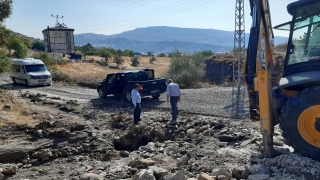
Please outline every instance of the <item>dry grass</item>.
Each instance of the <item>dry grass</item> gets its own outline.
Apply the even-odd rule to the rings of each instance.
[[[131,58],[127,57],[123,57],[124,61],[124,63],[118,67],[120,68],[118,69],[117,70],[117,65],[110,60],[109,63],[109,67],[98,65],[104,63],[99,56],[87,56],[87,59],[93,58],[96,63],[77,63],[62,65],[57,65],[57,69],[63,73],[68,74],[71,78],[78,79],[101,79],[105,78],[107,74],[111,73],[115,73],[121,71],[132,70],[145,69],[149,68],[155,70],[155,76],[157,77],[161,76],[164,72],[166,72],[170,64],[170,58],[164,57],[157,57],[157,61],[156,61],[152,64],[151,65],[149,61],[150,57],[141,57],[139,60],[140,63],[138,67],[135,67],[131,66]]]
[[[9,93],[4,91],[0,91],[0,127],[2,127],[6,125],[10,126],[13,125],[28,125],[26,126],[32,127],[36,125],[39,121],[40,120],[35,119],[34,120],[32,115],[22,115],[21,111],[25,110],[24,104],[21,102],[15,100],[13,96]],[[9,103],[10,109],[5,109],[4,106]]]

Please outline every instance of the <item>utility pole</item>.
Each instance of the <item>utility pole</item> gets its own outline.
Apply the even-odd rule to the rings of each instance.
[[[56,29],[55,34],[54,47],[55,45],[54,55],[57,56],[56,53],[57,55],[57,48],[56,44],[57,38],[57,33],[59,25],[58,19],[61,18],[63,18],[63,16],[59,17],[58,15],[54,16],[53,14],[50,16],[56,18]]]
[[[245,28],[244,5],[244,0],[236,0],[235,17],[235,24],[234,47],[234,53],[238,61],[233,63],[233,75],[232,98],[232,114],[233,118],[242,119],[240,118],[245,118],[246,115],[244,110],[245,92],[246,92],[244,84],[244,77],[242,76],[243,66],[244,68],[245,48]]]

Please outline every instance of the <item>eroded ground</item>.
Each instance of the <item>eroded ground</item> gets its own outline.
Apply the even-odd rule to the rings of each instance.
[[[0,159],[3,176],[8,179],[130,179],[178,179],[205,178],[205,173],[210,176],[224,179],[231,176],[236,179],[318,179],[320,163],[292,153],[293,149],[285,145],[280,130],[276,127],[274,144],[277,154],[275,158],[265,159],[261,156],[262,150],[262,138],[259,131],[259,122],[231,118],[229,108],[230,89],[223,87],[215,87],[193,90],[183,90],[183,98],[179,105],[182,110],[177,124],[169,127],[170,114],[169,105],[164,102],[164,96],[160,100],[144,99],[141,125],[133,126],[132,106],[112,97],[106,100],[99,100],[94,90],[57,84],[50,87],[27,88],[22,85],[12,86],[6,76],[2,76],[1,82],[5,90],[0,90],[0,123],[1,129]]]

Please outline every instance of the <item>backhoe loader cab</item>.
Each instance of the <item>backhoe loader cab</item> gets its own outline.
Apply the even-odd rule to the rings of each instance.
[[[288,11],[292,16],[292,21],[283,24],[275,27],[275,29],[288,30],[290,31],[290,34],[287,48],[287,52],[283,74],[283,76],[279,83],[279,87],[289,90],[299,91],[304,89],[312,85],[316,85],[320,84],[320,0],[301,0],[292,3],[287,6]]]
[[[279,105],[281,110],[280,117],[280,127],[282,130],[282,135],[286,140],[287,144],[293,147],[295,151],[303,155],[320,161],[320,0],[301,0],[292,3],[287,6],[288,13],[292,16],[292,21],[276,26],[275,29],[287,30],[290,31],[286,55],[285,63],[282,76],[278,85],[278,89],[281,89],[281,94],[287,98],[287,100]]]

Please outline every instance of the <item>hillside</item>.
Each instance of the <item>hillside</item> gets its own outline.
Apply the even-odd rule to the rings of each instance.
[[[234,32],[211,29],[180,28],[159,26],[160,27],[154,27],[138,28],[134,30],[124,32],[119,34],[106,36],[108,35],[88,33],[75,35],[75,39],[76,45],[83,45],[90,43],[95,46],[106,47],[111,47],[115,49],[131,49],[135,51],[142,52],[153,51],[156,53],[168,53],[178,49],[184,52],[192,53],[196,51],[211,50],[215,52],[228,52],[234,47]],[[275,37],[275,44],[286,42],[287,38],[285,37]],[[248,40],[249,34],[247,32],[246,36],[247,42]]]

